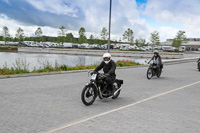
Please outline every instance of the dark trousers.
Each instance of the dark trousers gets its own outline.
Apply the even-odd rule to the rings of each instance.
[[[107,78],[106,76],[105,82],[107,83],[108,87],[109,88],[110,88],[112,92],[113,88],[113,84],[116,78],[116,76],[108,76]]]

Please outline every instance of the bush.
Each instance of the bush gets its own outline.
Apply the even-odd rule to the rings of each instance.
[[[12,68],[10,69],[6,67],[2,68],[0,68],[0,75],[7,75],[16,74],[20,74],[31,73],[27,70],[23,69],[16,69]]]
[[[118,60],[116,63],[117,68],[118,67],[130,66],[141,65],[138,63],[134,62],[130,60]]]
[[[67,67],[68,69],[67,65],[64,64],[60,66],[60,69],[64,71],[67,71]]]

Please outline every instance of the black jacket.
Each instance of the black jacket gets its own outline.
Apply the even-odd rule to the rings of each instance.
[[[103,61],[101,63],[94,71],[98,72],[100,70],[103,68],[103,72],[106,73],[107,73],[111,76],[116,76],[115,72],[116,66],[115,62],[112,60],[107,64]]]
[[[159,62],[160,63],[156,65],[162,65],[162,60],[160,55],[156,55],[158,56],[153,56],[151,60],[154,60],[154,58],[157,59],[158,57]]]

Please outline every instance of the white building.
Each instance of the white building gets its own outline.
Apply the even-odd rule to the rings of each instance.
[[[182,46],[185,46],[181,48],[181,51],[185,50],[188,51],[192,50],[192,51],[196,50],[195,51],[199,49],[200,47],[200,38],[187,38],[187,42],[186,43],[182,43]],[[163,46],[172,46],[173,40],[175,39],[167,39],[167,41],[166,42],[162,42],[160,43],[162,47]]]

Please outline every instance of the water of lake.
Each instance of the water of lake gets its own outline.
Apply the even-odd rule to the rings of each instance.
[[[0,53],[0,68],[1,68],[6,65],[6,66],[10,68],[16,66],[18,60],[21,63],[25,63],[29,70],[33,70],[35,68],[37,69],[42,67],[46,64],[48,63],[53,66],[55,66],[55,62],[57,62],[59,64],[65,64],[69,66],[75,66],[81,64],[85,65],[98,64],[102,61],[102,57],[94,56],[78,56],[74,55],[56,54],[41,54],[19,53],[1,52]],[[118,60],[129,60],[141,63],[142,64],[146,64],[147,59],[138,59],[123,57],[112,57],[112,58],[115,62]]]

